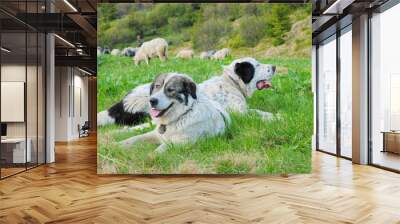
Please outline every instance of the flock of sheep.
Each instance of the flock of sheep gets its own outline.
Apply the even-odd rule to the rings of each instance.
[[[107,48],[97,47],[97,55],[106,54],[110,54],[114,56],[121,56],[134,57],[134,61],[136,65],[137,65],[144,61],[148,64],[150,59],[157,57],[162,61],[166,60],[167,58],[168,44],[166,40],[162,38],[156,38],[149,41],[145,42],[138,48],[127,47],[122,50],[116,49],[111,50]],[[217,51],[213,50],[208,51],[204,51],[199,54],[199,58],[204,59],[208,59],[221,60],[227,57],[232,51],[228,48],[224,48]],[[177,52],[176,58],[190,59],[195,57],[194,50],[190,49],[184,49]]]

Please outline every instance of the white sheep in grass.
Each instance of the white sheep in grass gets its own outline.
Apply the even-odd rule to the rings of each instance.
[[[231,51],[232,50],[228,48],[224,48],[220,50],[219,50],[216,52],[215,53],[212,58],[216,60],[221,60],[227,57],[227,55],[228,57]]]
[[[134,58],[134,61],[136,65],[140,64],[141,61],[145,61],[147,65],[148,64],[150,59],[154,57],[159,57],[160,61],[164,61],[168,58],[167,57],[168,44],[166,40],[162,38],[155,38],[155,39],[143,43],[142,45],[137,51]]]
[[[121,52],[119,49],[114,49],[111,51],[111,55],[115,56],[119,56]]]
[[[121,56],[133,57],[134,56],[136,51],[137,51],[137,49],[132,47],[128,47],[124,48],[121,52]]]
[[[211,50],[209,51],[205,51],[201,52],[199,58],[202,59],[211,59],[213,56],[215,52],[215,50]]]
[[[183,49],[185,50],[181,50],[177,53],[176,57],[179,58],[190,59],[194,57],[194,51],[189,49]]]

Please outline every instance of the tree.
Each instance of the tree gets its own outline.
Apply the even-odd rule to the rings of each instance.
[[[271,10],[268,17],[266,17],[266,23],[268,28],[267,31],[268,36],[272,37],[272,42],[275,46],[280,45],[284,43],[284,35],[290,30],[291,26],[289,15],[291,11],[289,6],[285,4],[274,4],[271,6]]]
[[[248,47],[254,47],[264,36],[266,32],[265,31],[266,23],[259,18],[255,16],[246,16],[241,19],[239,27],[239,32],[240,38],[243,44]]]
[[[99,4],[98,9],[99,17],[98,17],[101,22],[104,23],[108,23],[117,18],[118,14],[117,13],[117,9],[115,4]]]

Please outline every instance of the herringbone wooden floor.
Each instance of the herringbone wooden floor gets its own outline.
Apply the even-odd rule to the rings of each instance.
[[[57,145],[57,163],[40,167],[10,178],[0,181],[0,223],[126,223],[371,223],[375,224],[400,223],[400,175],[381,170],[373,167],[353,165],[348,161],[320,153],[314,153],[313,158],[314,172],[309,175],[297,175],[286,177],[275,176],[257,177],[246,176],[234,177],[206,177],[202,176],[182,177],[143,177],[121,176],[96,176],[96,139],[92,137],[78,142]]]

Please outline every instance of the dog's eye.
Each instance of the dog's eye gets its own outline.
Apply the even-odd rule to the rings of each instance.
[[[155,87],[156,88],[160,88],[162,86],[160,84],[156,84]]]
[[[174,89],[172,88],[167,88],[167,92],[171,92],[170,93],[174,91]]]

